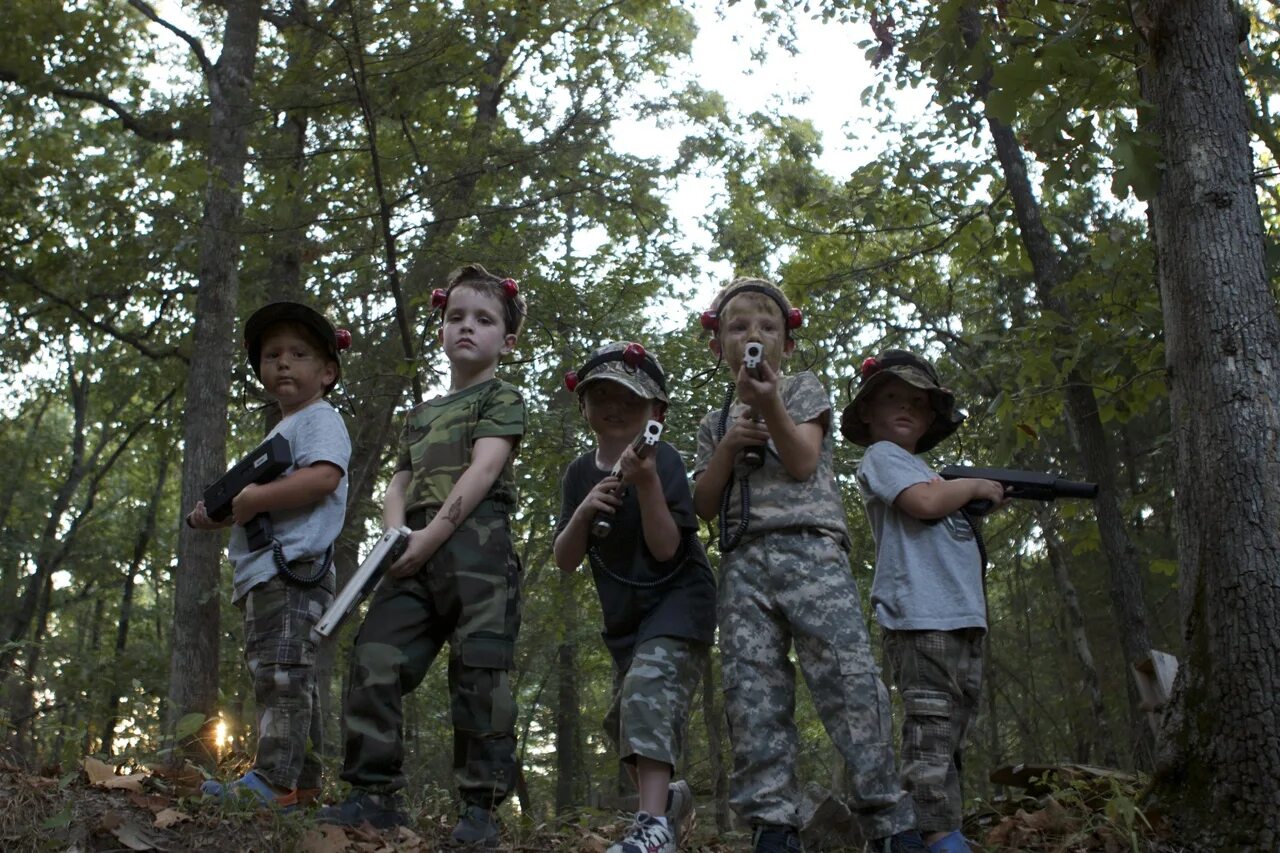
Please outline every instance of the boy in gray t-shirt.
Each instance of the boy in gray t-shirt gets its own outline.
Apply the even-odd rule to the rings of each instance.
[[[960,853],[971,850],[960,831],[962,802],[958,763],[965,735],[976,714],[980,695],[983,637],[987,629],[982,559],[972,523],[962,508],[975,499],[1004,503],[1003,485],[981,478],[944,481],[914,454],[929,450],[953,432],[965,418],[956,412],[953,392],[941,386],[932,364],[903,350],[888,350],[862,363],[862,382],[853,401],[844,409],[841,428],[846,438],[868,448],[857,468],[857,479],[877,546],[872,608],[885,633],[885,657],[890,677],[903,696],[905,711],[901,750],[903,784],[914,799],[919,829],[932,853]]]
[[[275,481],[245,486],[232,500],[232,516],[221,522],[210,519],[201,500],[187,517],[188,526],[209,531],[232,525],[228,554],[234,568],[234,601],[245,617],[245,661],[253,681],[258,717],[258,747],[252,769],[227,785],[211,779],[201,786],[204,794],[220,798],[243,793],[264,807],[293,808],[318,796],[320,787],[321,723],[315,668],[317,648],[310,631],[332,601],[334,589],[333,546],[344,522],[350,442],[342,416],[323,398],[337,383],[340,373],[339,350],[350,344],[349,331],[337,330],[322,315],[300,303],[276,301],[258,310],[246,321],[244,337],[251,367],[268,394],[279,404],[282,418],[271,433],[287,439],[293,463]],[[269,515],[272,540],[262,548],[250,545],[244,525],[260,513]]]

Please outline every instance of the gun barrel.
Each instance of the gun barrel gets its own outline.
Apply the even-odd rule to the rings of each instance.
[[[1054,491],[1058,496],[1067,498],[1096,499],[1098,494],[1099,488],[1096,483],[1073,481],[1059,479],[1054,482]]]

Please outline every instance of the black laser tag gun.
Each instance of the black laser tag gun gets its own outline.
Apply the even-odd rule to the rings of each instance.
[[[213,521],[223,521],[232,513],[232,501],[247,485],[268,483],[285,472],[292,463],[291,449],[287,440],[277,433],[254,449],[225,473],[219,480],[205,489],[202,495],[206,513]],[[244,525],[248,546],[252,552],[269,546],[273,538],[272,525],[268,514],[261,512]]]
[[[663,423],[651,419],[633,441],[629,447],[642,459],[649,451],[651,447],[655,447],[663,431]],[[612,527],[612,519],[598,514],[591,525],[591,536],[597,539],[603,539],[611,533]],[[616,477],[621,477],[620,469],[621,459],[612,468],[610,475]]]
[[[968,478],[986,479],[1000,482],[1004,487],[1006,496],[1011,498],[1046,501],[1052,501],[1058,498],[1097,499],[1098,485],[1094,483],[1069,481],[1049,474],[1008,469],[947,466],[938,473],[942,478],[948,480]],[[995,505],[990,500],[977,500],[965,505],[964,510],[972,515],[982,515],[990,511]]]
[[[764,357],[764,348],[761,343],[753,341],[745,344],[743,364],[751,377],[758,380],[762,378],[760,367]],[[752,468],[757,468],[763,466],[765,459],[766,448],[763,444],[744,448],[742,452],[742,458],[745,465]]]
[[[313,629],[313,635],[317,642],[332,635],[363,600],[375,590],[385,576],[388,569],[405,551],[411,530],[406,527],[398,527],[386,531],[368,555],[341,590]]]

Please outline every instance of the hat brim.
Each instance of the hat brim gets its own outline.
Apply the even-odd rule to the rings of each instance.
[[[630,375],[609,371],[593,372],[593,375],[578,384],[574,390],[580,397],[589,386],[598,382],[609,381],[621,385],[643,399],[655,400],[664,404],[670,404],[666,396],[653,382],[653,387],[649,387],[635,375]]]
[[[914,387],[927,392],[936,417],[916,445],[915,452],[920,453],[926,452],[956,431],[966,416],[956,411],[954,394],[948,389],[940,387],[918,369],[894,366],[881,369],[863,381],[852,401],[842,410],[840,429],[846,439],[861,446],[869,446],[872,442],[869,425],[858,415],[858,405],[891,377],[895,377]]]
[[[334,387],[341,375],[341,361],[338,354],[337,339],[335,327],[322,314],[303,304],[294,302],[275,302],[262,307],[253,313],[245,323],[244,332],[245,345],[249,353],[250,364],[256,376],[260,379],[261,348],[263,336],[271,326],[281,323],[295,323],[311,331],[324,347],[326,357],[333,361],[337,367],[334,382],[325,387],[326,393]]]

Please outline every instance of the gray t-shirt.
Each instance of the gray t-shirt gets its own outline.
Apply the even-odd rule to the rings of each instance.
[[[288,441],[294,461],[283,476],[319,462],[331,463],[341,469],[343,476],[337,488],[315,504],[270,513],[274,537],[281,545],[286,562],[323,559],[341,531],[344,521],[348,483],[347,472],[351,450],[349,436],[341,415],[326,401],[320,400],[280,421],[267,437],[280,433]],[[233,525],[227,553],[234,568],[234,600],[238,601],[253,587],[270,579],[278,573],[272,547],[249,552],[243,526]],[[298,573],[306,575],[315,570],[310,566],[303,566]]]
[[[894,501],[906,488],[938,477],[920,458],[891,442],[880,440],[867,449],[857,469],[857,480],[877,547],[871,599],[877,621],[888,630],[952,630],[987,627],[980,554],[970,524],[959,511],[930,524],[894,507]]]

